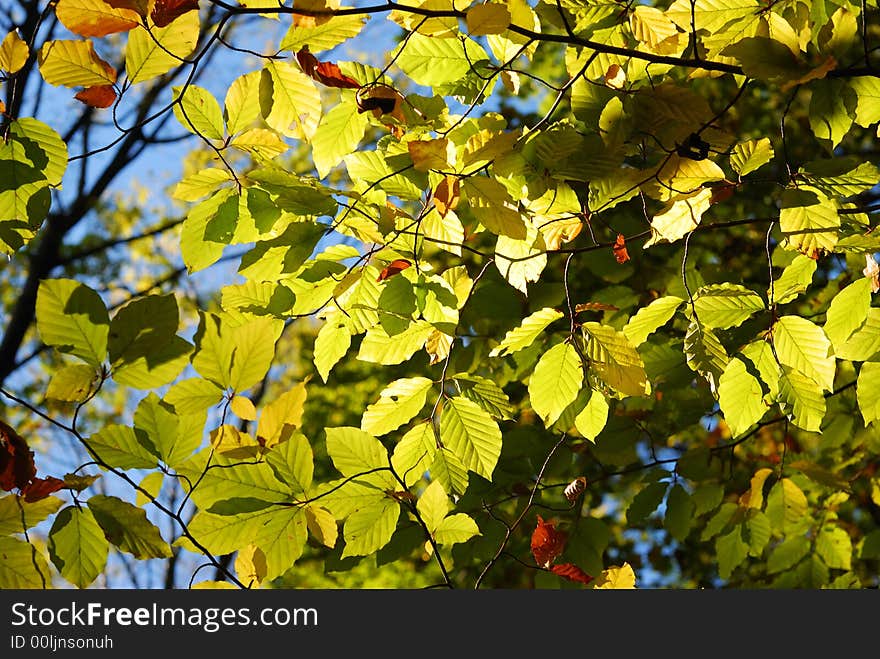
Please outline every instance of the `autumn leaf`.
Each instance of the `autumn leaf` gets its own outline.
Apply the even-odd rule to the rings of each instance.
[[[124,32],[131,30],[140,24],[140,18],[136,12],[129,9],[114,8],[103,0],[58,0],[55,11],[59,21],[73,33],[86,37],[102,37],[110,34]]]
[[[612,248],[617,263],[622,264],[626,262],[630,259],[625,243],[625,238],[623,234],[617,234],[616,240]]]
[[[562,564],[554,565],[550,566],[550,571],[555,574],[568,580],[588,584],[593,580],[593,577],[584,572],[582,569],[571,563],[566,563]]]
[[[578,303],[574,309],[576,313],[587,311],[618,311],[619,307],[611,304],[595,302]]]
[[[168,25],[180,16],[190,11],[199,10],[199,4],[198,0],[157,0],[151,14],[152,20],[156,27],[164,27]]]
[[[604,81],[607,86],[613,89],[622,89],[626,82],[626,74],[622,67],[617,64],[611,64],[604,75]]]
[[[401,123],[405,123],[405,118],[402,111],[403,96],[389,85],[376,84],[365,87],[361,87],[356,96],[356,104],[360,113],[371,111],[376,118],[381,120],[385,114]]]
[[[561,531],[557,531],[555,527],[555,522],[545,522],[540,515],[537,518],[537,523],[532,535],[530,547],[534,558],[538,565],[545,567],[549,567],[557,557],[561,554],[564,549],[567,538],[567,534]]]
[[[17,488],[22,491],[36,475],[36,468],[34,463],[33,454],[26,442],[16,431],[0,419],[0,488],[7,491]]]
[[[877,293],[880,289],[880,267],[872,254],[865,254],[866,266],[862,271],[865,277],[871,280],[871,289],[872,293]]]
[[[458,177],[452,176],[446,176],[438,185],[434,193],[433,198],[434,205],[441,216],[445,217],[450,210],[454,210],[457,206],[460,199],[460,183]]]
[[[328,87],[354,89],[362,87],[356,80],[342,73],[338,65],[331,62],[321,62],[309,51],[308,46],[305,46],[296,53],[296,58],[302,69],[305,74]]]
[[[21,489],[25,501],[29,503],[35,502],[45,498],[51,494],[68,486],[63,480],[50,476],[46,478],[33,478],[29,484]]]
[[[75,94],[76,99],[94,108],[108,108],[115,102],[117,95],[113,85],[99,85],[89,87]]]
[[[405,269],[410,267],[412,263],[405,259],[395,259],[382,269],[376,281],[383,281],[398,274]]]

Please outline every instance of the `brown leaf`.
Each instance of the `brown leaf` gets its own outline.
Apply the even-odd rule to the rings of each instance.
[[[545,522],[540,515],[537,518],[537,523],[531,538],[530,548],[537,564],[543,567],[549,567],[552,562],[563,552],[567,538],[567,533],[556,530],[554,522]]]
[[[382,270],[377,278],[377,281],[383,281],[398,274],[403,270],[409,268],[412,264],[411,262],[405,259],[396,259],[385,266]]]
[[[29,448],[26,441],[11,427],[0,419],[0,488],[7,491],[17,488],[21,490],[27,487],[36,474],[36,468],[34,462],[33,453]]]
[[[871,285],[872,293],[877,293],[880,289],[880,267],[872,254],[865,254],[866,262],[866,266],[862,271],[865,277],[871,279]]]
[[[356,97],[356,101],[359,112],[372,111],[375,118],[382,119],[385,114],[392,117],[401,123],[405,123],[405,118],[402,111],[403,96],[390,86],[382,84],[377,84],[367,87],[361,87]]]
[[[572,563],[565,563],[551,566],[550,571],[559,576],[569,580],[586,584],[590,583],[594,578]]]
[[[150,15],[156,27],[164,27],[168,25],[180,16],[190,11],[199,10],[199,4],[198,0],[156,0],[155,5]]]
[[[725,182],[716,186],[712,186],[712,194],[710,198],[710,204],[713,205],[725,201],[731,197],[738,187],[736,183]]]
[[[446,176],[438,185],[433,196],[433,202],[441,217],[445,217],[450,210],[454,210],[458,205],[460,198],[460,183],[458,177],[452,176]]]
[[[625,243],[625,238],[623,234],[618,234],[614,244],[612,247],[617,263],[622,264],[626,262],[630,259]]]
[[[587,480],[585,477],[581,476],[569,483],[564,490],[564,497],[570,502],[574,502],[586,488]]]
[[[142,17],[146,17],[149,11],[151,0],[103,0],[111,7],[117,9],[126,9],[134,11]]]
[[[76,93],[75,98],[89,106],[96,108],[108,108],[115,102],[117,95],[113,85],[102,85],[98,86],[93,86]]]
[[[320,62],[309,50],[307,44],[296,53],[296,58],[301,68],[305,74],[328,87],[360,89],[361,85],[356,80],[342,73],[339,67],[335,63],[329,62]]]
[[[61,489],[66,487],[65,481],[51,476],[44,478],[34,478],[26,487],[22,488],[22,493],[26,502],[30,503],[38,501]]]

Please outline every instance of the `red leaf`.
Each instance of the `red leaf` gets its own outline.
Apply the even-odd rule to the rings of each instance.
[[[51,494],[67,486],[63,480],[50,476],[44,479],[42,478],[34,478],[27,486],[22,489],[25,501],[31,503],[45,498]]]
[[[617,237],[613,246],[612,247],[616,261],[620,264],[627,262],[630,258],[625,245],[625,238],[623,234],[617,234]]]
[[[384,268],[382,270],[377,278],[377,281],[383,281],[398,274],[403,270],[409,268],[412,264],[411,262],[405,259],[396,259],[390,263]]]
[[[536,527],[531,538],[531,551],[538,565],[547,567],[561,554],[564,549],[567,538],[567,533],[555,530],[555,522],[546,522],[538,515]]]
[[[713,205],[727,200],[733,195],[737,188],[737,184],[725,182],[712,188],[712,195],[710,199],[710,204]]]
[[[319,62],[315,70],[316,79],[328,87],[347,88],[359,89],[362,86],[354,79],[342,73],[339,67],[335,63],[329,62]]]
[[[199,4],[198,0],[156,0],[156,3],[151,13],[151,17],[155,26],[160,28],[168,25],[178,17],[190,11],[199,9]]]
[[[76,99],[94,108],[108,108],[115,102],[117,95],[113,85],[101,85],[89,87],[79,92],[75,96]]]
[[[593,577],[587,574],[577,566],[571,563],[566,563],[564,564],[554,565],[550,567],[550,571],[559,576],[569,580],[586,584],[590,583],[593,579]]]
[[[26,488],[36,474],[36,469],[32,452],[23,438],[16,433],[8,424],[0,420],[0,488],[9,491],[15,488],[22,489]]]
[[[304,73],[315,80],[329,87],[358,89],[362,86],[356,80],[342,73],[339,67],[335,63],[329,62],[319,62],[315,56],[309,52],[308,46],[305,46],[296,53],[296,58]]]

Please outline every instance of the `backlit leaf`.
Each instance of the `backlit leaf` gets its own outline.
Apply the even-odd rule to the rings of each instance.
[[[531,404],[536,413],[541,417],[547,427],[556,422],[564,409],[575,400],[582,386],[584,373],[581,359],[572,343],[559,343],[551,348],[542,355],[529,379],[528,391]]]
[[[49,553],[53,563],[64,578],[79,588],[85,588],[91,584],[104,569],[109,549],[109,543],[90,509],[70,506],[61,511],[56,517],[49,533],[48,542]]]
[[[171,549],[161,536],[159,529],[147,519],[145,511],[114,496],[94,495],[88,501],[88,506],[107,539],[122,551],[130,554],[139,559],[154,558],[167,558],[171,556]]]
[[[63,40],[47,41],[41,48],[38,59],[40,72],[46,82],[50,84],[71,87],[81,86],[88,87],[112,84],[116,81],[117,71],[97,54],[90,39],[84,40]]]
[[[428,392],[433,384],[429,379],[422,377],[398,379],[387,386],[380,394],[379,400],[368,406],[364,412],[361,423],[361,429],[375,436],[379,436],[389,433],[409,421],[422,410],[425,404]]]
[[[446,401],[441,415],[440,426],[440,438],[443,446],[451,451],[465,467],[490,480],[501,452],[502,437],[498,425],[488,414],[470,400],[460,397],[454,397]]]

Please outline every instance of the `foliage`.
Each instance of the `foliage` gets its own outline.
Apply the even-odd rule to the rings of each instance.
[[[880,270],[875,262],[880,104],[880,14],[876,3],[844,0],[678,0],[667,2],[413,0],[347,7],[334,0],[282,1],[31,0],[9,9],[0,54],[5,99],[0,150],[0,247],[4,252],[6,326],[0,350],[5,407],[0,440],[1,587],[120,584],[118,565],[178,588],[209,576],[243,587],[325,586],[626,588],[640,585],[747,588],[876,588],[880,543],[880,371]],[[183,170],[164,195],[122,184],[121,173],[142,155],[169,146],[183,148]],[[353,53],[371,34],[392,43],[379,69]],[[234,63],[235,78],[218,85],[224,62]],[[248,45],[243,33],[267,35],[259,47]]]

